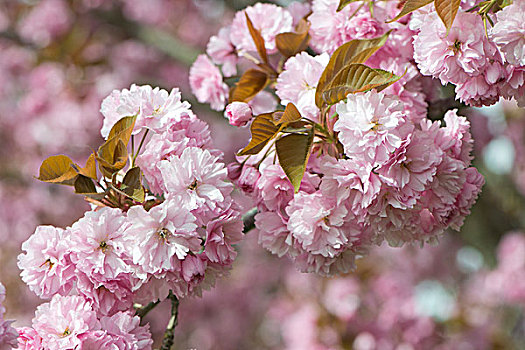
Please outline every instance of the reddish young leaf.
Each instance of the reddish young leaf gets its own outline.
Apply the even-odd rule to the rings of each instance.
[[[268,80],[268,76],[266,73],[256,69],[249,69],[242,75],[240,79],[233,88],[230,92],[229,103],[237,101],[242,102],[247,102],[250,100],[266,86]]]
[[[68,185],[72,186],[77,176],[77,173],[73,167],[74,164],[70,158],[64,155],[58,155],[56,156],[52,156],[44,160],[40,168],[39,173],[38,180],[49,183],[54,183],[59,184]]]
[[[251,133],[251,139],[248,145],[244,149],[239,152],[239,155],[243,155],[256,154],[262,150],[267,143],[277,135],[282,128],[282,126],[275,126],[273,119],[273,113],[265,113],[257,116],[253,121],[250,129]]]
[[[246,20],[249,31],[252,38],[254,42],[260,57],[264,63],[268,64],[268,59],[264,40],[259,30],[254,27],[253,23],[246,12],[245,11]]]

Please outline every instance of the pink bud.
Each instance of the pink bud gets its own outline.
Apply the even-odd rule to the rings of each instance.
[[[251,193],[254,189],[258,180],[260,177],[260,173],[255,167],[249,166],[244,166],[241,174],[237,181],[237,185],[246,193]]]
[[[247,122],[251,120],[252,116],[252,112],[250,107],[247,103],[241,102],[233,102],[226,106],[225,117],[229,119],[229,123],[233,126],[243,126],[247,124]]]
[[[228,174],[228,178],[232,181],[233,181],[237,180],[240,176],[242,171],[242,165],[236,162],[232,162],[234,163],[230,163],[227,167]]]

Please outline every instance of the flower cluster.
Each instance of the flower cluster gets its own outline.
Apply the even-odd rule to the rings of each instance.
[[[102,344],[133,344],[138,349],[150,348],[149,333],[137,325],[139,321],[129,313],[134,303],[146,303],[165,299],[170,292],[177,297],[200,294],[202,289],[212,285],[215,278],[228,270],[237,254],[232,245],[241,240],[243,227],[239,210],[231,197],[233,186],[227,180],[227,169],[220,161],[221,153],[212,148],[208,126],[192,113],[187,102],[183,102],[177,88],[170,92],[157,88],[133,85],[130,89],[115,91],[103,101],[101,111],[105,118],[101,133],[107,140],[84,168],[73,165],[61,177],[73,176],[76,192],[84,193],[92,204],[92,209],[70,227],[64,229],[51,226],[39,226],[34,233],[22,246],[23,253],[18,258],[22,279],[41,298],[53,298],[50,304],[42,305],[37,311],[32,330],[23,330],[27,342],[40,341],[45,349],[85,347],[99,349]],[[131,137],[130,167],[125,171],[126,158],[119,160],[119,154],[126,154],[126,143]],[[41,180],[51,182],[59,180],[42,177],[43,171],[54,164],[46,159],[41,168]],[[142,136],[139,147],[135,150],[134,136]],[[49,313],[50,309],[58,321],[49,323]],[[95,159],[103,176],[98,181]]]
[[[17,331],[11,325],[13,321],[9,321],[4,319],[5,309],[3,305],[2,305],[5,299],[5,293],[6,295],[5,287],[0,282],[0,349],[11,347],[16,347],[17,339],[19,335]]]
[[[491,29],[487,37],[482,18],[476,13],[465,12],[459,11],[451,28],[447,31],[436,12],[428,9],[420,10],[415,13],[410,23],[410,27],[417,32],[414,38],[414,58],[422,74],[439,78],[442,84],[454,83],[457,98],[469,105],[474,106],[491,105],[498,101],[500,97],[508,99],[514,97],[522,107],[525,103],[525,52],[523,48],[525,44],[523,37],[525,30],[523,23],[523,15],[525,6],[523,1],[517,1],[497,13],[495,25]]]
[[[84,349],[109,349],[113,348],[124,349],[151,349],[153,343],[148,325],[140,326],[140,318],[129,312],[117,312],[110,316],[98,315],[91,303],[81,296],[63,296],[56,294],[50,301],[39,306],[36,311],[32,327],[23,327],[19,329],[20,335],[18,339],[18,345],[20,349],[75,349],[80,347]]]
[[[196,95],[216,109],[222,109],[229,98],[224,114],[235,127],[251,124],[252,140],[239,154],[237,163],[229,166],[229,176],[246,193],[252,197],[258,210],[255,220],[261,245],[279,256],[289,255],[301,271],[331,275],[345,273],[354,267],[355,258],[366,254],[370,247],[386,241],[394,246],[418,242],[432,242],[447,228],[460,229],[485,180],[471,164],[473,143],[467,119],[452,109],[433,122],[427,118],[427,96],[422,84],[422,74],[439,76],[444,84],[452,77],[472,83],[473,72],[483,78],[491,79],[492,75],[480,70],[481,59],[486,69],[497,67],[506,70],[503,60],[497,60],[498,48],[473,26],[482,22],[478,15],[461,12],[448,36],[435,11],[414,16],[410,21],[386,23],[400,11],[391,2],[379,2],[366,6],[356,1],[343,6],[337,0],[314,0],[310,9],[294,6],[285,9],[272,5],[255,5],[237,13],[230,27],[223,28],[208,44],[208,57],[202,54],[193,66],[189,80]],[[437,41],[424,37],[426,32],[442,40],[453,40],[439,44],[448,50],[456,38],[461,42],[469,42],[478,55],[465,54],[466,62],[451,59],[445,61],[430,47]],[[255,113],[252,105],[259,95],[274,92],[285,109]],[[222,72],[226,78],[236,73],[238,66],[249,68],[230,89],[215,64],[222,65]],[[307,42],[317,55],[306,52]],[[208,75],[200,70],[206,60]],[[415,25],[432,20],[433,26]],[[485,100],[491,96],[478,90]],[[429,72],[424,64],[434,66]]]

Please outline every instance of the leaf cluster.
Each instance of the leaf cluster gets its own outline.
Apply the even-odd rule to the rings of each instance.
[[[37,179],[44,182],[72,186],[77,194],[85,196],[87,200],[98,205],[118,207],[122,208],[131,205],[135,202],[143,203],[145,199],[145,191],[141,181],[142,175],[140,168],[132,166],[126,171],[122,181],[118,181],[118,174],[127,166],[129,158],[128,147],[137,115],[121,118],[112,128],[106,141],[88,157],[84,168],[75,163],[67,155],[59,155],[48,157],[41,165]],[[105,187],[99,182],[98,171],[102,176]]]
[[[248,156],[257,154],[267,148],[267,156],[273,141],[279,163],[297,193],[299,189],[316,137],[330,142],[336,144],[338,139],[325,125],[326,118],[321,118],[320,124],[302,117],[296,106],[290,102],[284,110],[261,114],[255,117],[251,125],[251,141],[237,155]],[[383,89],[401,78],[392,73],[366,66],[364,62],[385,44],[390,32],[374,39],[349,41],[335,51],[321,76],[316,89],[315,102],[323,113],[327,113],[330,106],[346,98],[347,94],[367,91],[373,89]],[[263,63],[259,65],[261,69],[250,69],[245,72],[230,94],[230,100],[246,102],[267,86],[273,79],[269,73],[267,56],[264,46],[264,41],[260,40],[260,35],[247,16],[248,27]],[[304,21],[298,25],[296,33],[282,33],[276,37],[277,47],[284,59],[306,49],[308,44],[308,22]]]

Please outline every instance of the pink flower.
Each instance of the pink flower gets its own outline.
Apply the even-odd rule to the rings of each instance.
[[[133,258],[133,263],[138,265],[145,272],[153,274],[171,270],[176,266],[174,260],[183,260],[189,252],[198,252],[200,248],[200,241],[197,236],[196,231],[195,217],[182,204],[180,198],[173,197],[161,204],[152,208],[148,212],[141,206],[133,206],[128,212],[128,219],[131,223],[124,236],[125,242],[124,247]]]
[[[235,48],[230,39],[230,27],[224,27],[219,30],[217,35],[211,37],[208,43],[206,51],[213,62],[218,65],[222,65],[222,71],[225,77],[229,77],[235,75],[237,72],[236,63],[237,65],[238,57]]]
[[[333,205],[323,198],[320,192],[309,194],[299,193],[295,195],[293,200],[286,209],[289,218],[287,227],[297,241],[305,251],[314,254],[318,254],[327,257],[334,257],[346,244],[349,240],[344,224],[348,213],[344,206],[337,206]]]
[[[206,267],[205,259],[200,258],[200,256],[189,256],[181,262],[181,274],[183,278],[188,284],[192,285],[196,285],[200,283],[204,279]]]
[[[81,346],[82,342],[82,336],[91,331],[100,329],[100,324],[95,313],[92,309],[90,304],[81,296],[65,296],[55,295],[49,303],[42,304],[37,308],[33,322],[33,327],[42,339],[42,347],[49,349],[74,349]]]
[[[339,1],[327,0],[314,0],[312,4],[312,13],[308,18],[311,24],[310,31],[312,47],[319,52],[327,52],[331,53],[341,45],[353,39],[366,39],[376,37],[382,35],[384,31],[382,23],[372,17],[367,7],[362,7],[356,3],[351,3],[345,7],[342,11],[337,12]],[[353,17],[350,16],[355,13]]]
[[[168,125],[171,120],[180,118],[181,115],[186,115],[191,113],[189,103],[181,100],[181,95],[179,89],[173,89],[169,93],[165,90],[158,88],[152,88],[150,85],[138,86],[134,84],[129,89],[115,90],[107,97],[102,102],[100,111],[104,116],[104,123],[100,133],[106,139],[111,129],[116,122],[124,117],[137,115],[133,133],[136,134],[144,128],[152,129],[157,132],[162,132]]]
[[[259,232],[259,242],[263,247],[279,257],[281,257],[288,253],[291,257],[297,255],[297,251],[294,247],[295,243],[295,239],[288,229],[287,226],[287,221],[280,215],[273,211],[267,211],[263,210],[255,216],[255,224]]]
[[[257,182],[257,198],[270,210],[275,211],[284,210],[294,195],[294,191],[293,187],[280,166],[271,164],[260,168],[261,176]],[[307,172],[303,178],[301,185],[300,190],[309,193],[314,193],[319,183],[318,177]]]
[[[192,114],[180,116],[178,121],[172,120],[169,126],[165,132],[152,135],[146,143],[143,149],[137,158],[136,163],[141,169],[148,183],[150,190],[158,194],[162,193],[163,183],[161,172],[158,166],[160,161],[167,159],[171,156],[176,155],[180,156],[185,148],[190,147],[196,147],[209,148],[211,145],[211,138],[208,124],[199,119]]]
[[[259,30],[265,42],[265,47],[269,54],[277,52],[275,41],[276,35],[284,32],[288,32],[292,31],[292,26],[293,18],[286,10],[273,4],[268,4],[258,3],[236,13],[230,28],[230,37],[231,41],[241,57],[245,51],[257,52],[256,46],[249,32],[246,21],[246,13],[252,22],[254,27]]]
[[[124,243],[124,233],[130,224],[120,209],[114,208],[103,208],[99,210],[87,212],[82,218],[72,225],[70,230],[71,240],[70,244],[71,250],[71,259],[78,270],[90,276],[94,276],[98,281],[111,280],[116,278],[121,274],[127,274],[131,273],[131,256],[128,256],[123,247]]]
[[[321,184],[320,189],[324,196],[333,200],[338,205],[345,205],[353,211],[356,216],[360,216],[363,212],[362,209],[368,207],[377,196],[381,188],[382,183],[376,172],[372,171],[372,165],[368,163],[359,161],[355,159],[340,159],[338,160],[327,157],[323,163],[321,168],[324,175]]]
[[[250,107],[247,103],[241,102],[232,102],[226,106],[225,117],[228,118],[230,125],[240,127],[238,126],[243,126],[247,124],[252,118],[252,111]]]
[[[286,8],[293,18],[293,25],[296,26],[299,22],[299,21],[307,16],[311,11],[311,6],[309,3],[305,3],[298,1],[292,1]]]
[[[223,109],[227,100],[229,90],[227,85],[223,82],[221,73],[218,68],[214,65],[206,55],[199,55],[197,59],[190,68],[189,82],[193,93],[201,103],[209,103],[212,109],[219,111]]]
[[[62,229],[51,226],[39,226],[31,237],[21,245],[24,252],[18,256],[18,267],[22,270],[21,275],[22,279],[34,293],[43,298],[48,298],[57,293],[65,295],[70,291],[76,278],[74,273],[75,267],[70,260],[70,255],[69,232]]]
[[[422,74],[439,78],[442,84],[450,82],[456,85],[456,93],[459,99],[473,106],[487,105],[495,103],[498,98],[498,91],[495,83],[505,79],[504,71],[497,66],[503,62],[496,46],[486,38],[483,24],[480,15],[459,11],[453,25],[448,34],[442,22],[435,12],[426,15],[423,20],[425,24],[419,27],[420,31],[414,39],[414,57]]]
[[[274,112],[277,106],[277,102],[273,94],[269,92],[265,91],[261,91],[252,99],[248,103],[252,110],[253,115],[257,115],[265,113],[269,113]]]
[[[444,119],[446,126],[439,129],[436,142],[442,150],[447,152],[451,156],[467,164],[469,164],[473,157],[471,153],[473,149],[474,140],[472,138],[470,131],[470,122],[464,117],[457,115],[457,111],[456,109],[450,110],[445,113]]]
[[[143,281],[139,278],[145,279],[146,277],[142,271],[138,271],[138,268],[130,263],[135,269],[136,274],[121,274],[116,278],[110,280],[106,278],[97,276],[88,276],[80,270],[76,271],[77,278],[76,291],[82,296],[91,303],[93,309],[100,315],[111,315],[119,311],[129,310],[132,306],[136,290],[141,286]]]
[[[442,162],[442,150],[436,146],[433,135],[423,131],[416,130],[412,135],[408,137],[383,165],[376,171],[384,182],[397,189],[392,191],[390,204],[396,207],[405,208],[414,206],[419,198],[433,180],[437,170],[437,166]]]
[[[110,335],[112,339],[113,347],[124,350],[147,350],[152,348],[153,343],[149,329],[149,325],[141,326],[139,316],[134,316],[128,312],[120,312],[110,317],[102,317],[100,320],[101,327]]]
[[[349,94],[346,102],[341,102],[335,106],[339,116],[334,126],[334,130],[339,132],[339,139],[344,146],[345,154],[350,157],[359,157],[374,164],[381,164],[385,162],[393,151],[401,145],[402,140],[411,127],[406,123],[406,118],[403,112],[403,104],[397,99],[372,90],[366,93]]]
[[[236,184],[244,193],[250,194],[254,191],[257,185],[258,179],[260,178],[260,174],[258,170],[254,167],[247,165],[242,168],[241,176],[237,179]]]
[[[515,66],[525,66],[525,1],[517,0],[496,13],[497,19],[496,23],[490,30],[490,37],[496,44],[504,54],[506,61]]]
[[[206,233],[205,248],[204,252],[209,260],[215,263],[226,265],[230,265],[236,257],[236,252],[233,245],[241,241],[244,235],[243,232],[243,224],[240,218],[239,212],[231,208],[228,208],[218,216],[206,223]]]
[[[16,328],[19,334],[18,339],[18,350],[33,350],[42,349],[42,339],[34,329],[29,327]]]
[[[227,175],[227,171],[223,163],[218,162],[218,159],[212,155],[209,151],[194,147],[187,147],[180,156],[173,156],[166,160],[162,160],[158,166],[162,175],[166,191],[171,195],[176,195],[181,196],[182,205],[190,209],[206,206],[212,210],[217,206],[222,203],[232,190],[232,185],[226,181]]]
[[[317,84],[323,71],[328,63],[330,57],[327,53],[313,57],[304,51],[288,59],[285,64],[283,72],[278,76],[276,87],[276,93],[281,100],[281,104],[285,106],[289,103],[293,103],[298,109],[303,117],[305,117],[316,120],[319,110],[315,104],[315,95]]]

